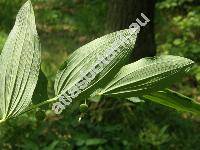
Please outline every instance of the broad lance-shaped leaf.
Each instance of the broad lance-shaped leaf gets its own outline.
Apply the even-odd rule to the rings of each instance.
[[[124,30],[118,31],[104,36],[93,41],[83,46],[74,52],[67,60],[62,66],[57,74],[55,82],[55,91],[56,95],[60,95],[66,93],[73,98],[78,96],[82,98],[91,94],[94,90],[103,86],[112,78],[127,61],[132,50],[133,50],[136,39],[136,34],[135,29],[126,29]],[[86,80],[86,76],[88,77]]]
[[[189,98],[181,94],[171,90],[166,90],[164,91],[160,91],[152,93],[148,95],[145,95],[141,98],[148,100],[164,105],[175,109],[179,111],[186,111],[197,114],[200,114],[200,104]]]
[[[16,116],[23,112],[26,108],[31,102],[32,95],[36,85],[38,78],[40,66],[40,61],[41,54],[39,41],[36,29],[35,20],[33,9],[30,1],[27,1],[20,10],[16,18],[15,24],[6,42],[1,55],[0,70],[0,101],[1,119],[5,120],[5,119]]]
[[[151,58],[144,58],[137,61],[131,64],[124,66],[117,74],[113,79],[100,93],[100,95],[107,95],[126,98],[131,97],[139,96],[153,92],[158,91],[170,85],[182,77],[194,63],[193,61],[186,58],[181,57],[177,56],[165,55],[164,56],[160,56]]]

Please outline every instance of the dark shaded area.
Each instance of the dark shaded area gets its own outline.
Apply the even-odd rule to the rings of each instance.
[[[141,27],[136,43],[133,54],[133,58],[136,60],[148,56],[155,56],[156,52],[155,38],[154,27],[154,20],[155,4],[155,0],[150,1],[148,0],[139,0],[141,1],[133,0],[125,0],[127,1],[119,0],[110,0],[109,4],[108,19],[108,28],[112,31],[124,29],[128,28],[132,23],[136,23],[136,18],[140,19],[140,21],[144,22],[144,20],[141,16],[141,13],[144,13],[150,21],[145,27]]]

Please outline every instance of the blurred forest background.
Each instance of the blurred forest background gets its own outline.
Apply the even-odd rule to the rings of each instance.
[[[174,84],[171,88],[199,101],[200,101],[200,2],[197,0],[136,0],[63,0],[32,0],[35,12],[37,27],[42,46],[42,69],[48,79],[48,93],[49,97],[53,97],[53,85],[56,73],[59,67],[74,50],[94,39],[107,33],[128,27],[143,12],[152,21],[146,27],[141,28],[141,32],[138,38],[135,51],[133,54],[133,61],[142,57],[162,54],[172,54],[186,57],[194,60],[196,64],[188,76],[183,79],[182,82]],[[45,121],[39,121],[37,120],[33,111],[10,121],[5,125],[0,127],[0,149],[55,150],[69,149],[88,150],[112,150],[153,149],[157,150],[161,149],[184,150],[200,150],[200,117],[184,112],[178,112],[174,110],[148,101],[143,103],[133,103],[126,100],[107,99],[99,100],[93,99],[88,102],[89,110],[86,116],[79,123],[78,119],[80,115],[79,105],[85,101],[75,102],[69,106],[61,116],[55,116],[51,111],[51,106],[47,107]],[[0,0],[0,52],[8,35],[13,26],[16,15],[25,0]]]

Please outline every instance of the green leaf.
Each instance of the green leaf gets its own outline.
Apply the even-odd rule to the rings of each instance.
[[[38,36],[36,29],[34,13],[33,8],[30,1],[27,1],[22,7],[17,15],[15,24],[10,34],[9,35],[4,47],[1,55],[0,66],[0,101],[1,119],[4,120],[8,118],[16,116],[22,113],[28,106],[31,102],[31,100],[38,78],[40,66],[40,46]]]
[[[192,65],[194,63],[193,61],[183,57],[175,56],[165,55],[163,56],[148,58],[144,58],[137,61],[131,64],[127,65],[122,68],[121,69],[113,79],[100,93],[100,95],[107,95],[117,97],[124,97],[122,98],[135,97],[140,96],[146,94],[163,89],[170,85],[182,77],[188,70]]]
[[[146,95],[143,96],[143,98],[160,104],[163,105],[173,108],[179,111],[185,111],[197,114],[200,114],[200,104],[189,98],[181,94],[171,90],[167,90],[163,91],[160,91]]]
[[[37,84],[32,97],[32,102],[33,104],[37,104],[42,102],[46,100],[48,100],[48,94],[47,89],[48,85],[48,81],[45,75],[41,69],[40,70],[39,77],[37,83]]]
[[[90,138],[92,139],[87,139],[85,143],[86,143],[87,147],[88,146],[101,145],[106,143],[108,141],[106,139],[98,138]]]
[[[138,97],[129,97],[131,98],[128,98],[126,99],[130,101],[134,103],[146,102],[144,100]]]
[[[136,34],[133,29],[126,29],[109,34],[95,40],[85,45],[74,52],[65,62],[61,67],[57,74],[55,82],[55,91],[56,95],[60,95],[66,93],[70,93],[67,91],[77,91],[75,92],[71,92],[72,97],[89,97],[90,94],[98,88],[105,86],[107,83],[119,70],[127,61],[132,50],[133,50],[136,38]],[[90,71],[94,70],[96,67],[96,73],[93,79],[86,80],[85,77],[90,75]],[[122,36],[126,38],[128,41],[124,42]],[[113,49],[113,45],[116,47]],[[101,61],[103,59],[106,60]]]

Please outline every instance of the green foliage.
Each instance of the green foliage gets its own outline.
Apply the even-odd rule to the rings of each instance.
[[[194,101],[174,92],[164,91],[162,92],[157,92],[147,95],[149,99],[142,97],[129,99],[133,103],[121,98],[112,98],[101,96],[92,97],[89,103],[89,110],[84,118],[78,123],[80,101],[74,101],[72,105],[63,112],[62,116],[57,116],[50,110],[46,110],[46,119],[41,122],[37,121],[33,112],[27,113],[6,122],[0,125],[0,149],[99,149],[164,149],[192,150],[199,149],[199,121],[199,117],[182,111],[176,112],[161,105],[166,105],[173,108],[178,107],[187,106],[187,112],[191,106],[195,113]],[[64,61],[73,50],[104,33],[104,29],[106,10],[106,2],[103,0],[59,0],[33,0],[33,5],[36,10],[37,24],[42,42],[43,47],[42,58],[43,59],[42,68],[49,81],[48,88],[48,93],[50,97],[54,96],[53,83],[58,66]],[[199,26],[198,19],[199,15],[198,2],[194,0],[165,0],[157,4],[156,13],[156,40],[158,47],[158,53],[173,54],[188,57],[197,62],[195,66],[191,71],[191,75],[186,77],[178,84],[173,85],[173,89],[180,91],[188,96],[195,98],[199,100],[199,59],[199,46],[198,42],[199,36]],[[0,52],[7,37],[7,32],[11,27],[14,21],[14,17],[24,0],[0,0]],[[36,88],[39,93],[36,97],[45,96],[44,98],[35,98],[40,101],[46,100],[46,81],[39,77]],[[136,103],[145,100],[145,103]],[[45,88],[40,92],[41,87]],[[65,69],[64,65],[61,70]]]
[[[33,9],[30,1],[27,1],[20,10],[17,16],[16,20],[15,25],[8,38],[1,54],[0,61],[0,72],[1,70],[0,79],[1,84],[0,89],[0,117],[3,121],[8,118],[16,116],[22,113],[31,102],[32,95],[34,91],[37,81],[39,72],[40,58],[40,46],[36,29]]]
[[[23,2],[22,0],[0,0],[0,21],[1,19],[0,26],[1,26],[0,29],[3,27],[3,29],[6,29],[7,31],[11,29],[9,28],[11,28],[15,18],[14,17],[17,12],[17,11],[20,7]]]
[[[163,52],[175,55],[178,55],[187,57],[199,62],[200,51],[199,36],[200,30],[199,32],[200,24],[199,22],[200,18],[200,6],[199,6],[197,1],[193,0],[166,0],[159,3],[157,3],[158,15],[158,19],[162,20],[163,21],[158,21],[158,25],[157,26],[160,30],[160,32],[157,32],[158,50],[159,52]],[[166,32],[166,31],[169,33],[164,36],[161,34]],[[165,26],[161,26],[164,22]]]
[[[72,98],[81,97],[87,98],[94,92],[100,88],[102,88],[100,95],[105,95],[129,98],[133,96],[140,96],[154,92],[166,87],[172,82],[176,80],[191,67],[193,61],[185,58],[174,56],[163,56],[151,58],[144,58],[132,64],[127,65],[123,67],[129,57],[129,55],[134,46],[136,39],[136,35],[133,29],[126,29],[109,34],[95,40],[76,50],[60,68],[55,81],[55,91],[56,97],[54,98],[40,103],[31,108],[31,109],[56,100],[60,96],[70,90],[77,92],[73,94]],[[41,70],[39,77],[40,54],[40,47],[35,24],[33,9],[30,1],[28,0],[20,10],[17,16],[15,25],[8,38],[1,55],[1,82],[3,85],[1,88],[1,113],[0,115],[2,120],[21,114],[29,105],[38,79],[38,83],[33,98],[33,103],[37,103],[38,98],[47,98],[47,82],[44,75]],[[184,110],[194,112],[199,109],[198,105],[185,106]],[[166,105],[165,101],[168,101],[167,96],[160,97],[154,94],[155,98],[159,98],[164,100],[160,103]],[[13,66],[13,62],[18,64],[17,69],[12,67]],[[121,39],[123,37],[127,37],[126,42]],[[85,76],[92,79],[86,81]],[[181,107],[182,103],[181,103],[174,109]],[[15,78],[5,78],[10,75]],[[40,90],[45,92],[43,97]],[[175,100],[182,97],[173,97]],[[119,43],[119,47],[115,45]],[[25,72],[28,68],[29,72]],[[12,58],[13,55],[17,57]],[[113,76],[114,79],[110,81]],[[123,41],[120,43],[117,41]],[[90,77],[87,76],[89,73]]]
[[[113,79],[109,83],[101,92],[100,94],[126,98],[131,97],[142,95],[144,95],[147,93],[151,93],[155,91],[161,90],[166,87],[170,85],[174,82],[179,80],[188,70],[193,64],[193,61],[192,61],[188,59],[177,56],[173,56],[167,55],[168,56],[163,56],[151,58],[144,58],[137,61],[131,64],[125,66],[120,69],[120,70]]]
[[[107,83],[111,77],[113,77],[124,64],[128,61],[129,55],[133,48],[136,38],[136,36],[132,30],[133,29],[126,29],[106,35],[91,42],[85,45],[74,52],[62,66],[58,73],[55,82],[55,91],[56,95],[61,95],[67,92],[70,88],[74,88],[75,85],[79,86],[83,90],[78,97],[87,97],[94,91]],[[122,40],[120,35],[124,36],[129,37],[128,44],[122,43],[119,47],[115,48],[113,43],[117,43]],[[94,76],[94,80],[92,77],[91,82],[86,81],[90,83],[85,83],[84,79],[83,79],[86,75],[91,76]],[[96,70],[96,75],[90,75],[95,73],[89,73],[93,70]],[[106,63],[103,64],[103,58]]]
[[[3,44],[5,43],[7,36],[7,34],[3,32],[0,32],[0,53],[3,48]]]
[[[200,114],[200,104],[189,98],[184,96],[179,93],[169,90],[165,90],[167,91],[161,91],[149,94],[150,95],[144,95],[143,97],[148,100],[154,101],[155,102],[166,106],[171,107],[179,111],[186,111],[193,112],[197,114]]]
[[[141,133],[140,131],[139,138],[144,145],[146,145],[146,148],[151,148],[147,145],[145,144],[150,144],[156,147],[158,147],[158,146],[163,144],[169,141],[170,139],[170,138],[169,134],[165,133],[167,129],[167,126],[162,127],[161,129],[156,126],[152,124],[150,124],[148,125],[149,129],[144,129]]]
[[[105,32],[105,24],[104,24],[106,20],[106,9],[107,9],[106,5],[106,1],[104,0],[95,0],[91,1],[89,0],[85,0],[84,2],[84,6],[80,5],[79,7],[78,5],[78,11],[76,17],[76,21],[78,21],[77,28],[80,29],[80,32],[91,35],[98,31],[98,33]],[[83,16],[87,16],[88,17],[83,17]],[[81,8],[84,7],[84,9]],[[99,9],[96,9],[97,8]],[[94,14],[96,15],[93,15]]]
[[[43,121],[45,119],[46,115],[44,111],[42,110],[38,110],[37,112],[36,110],[35,116],[38,121]]]

